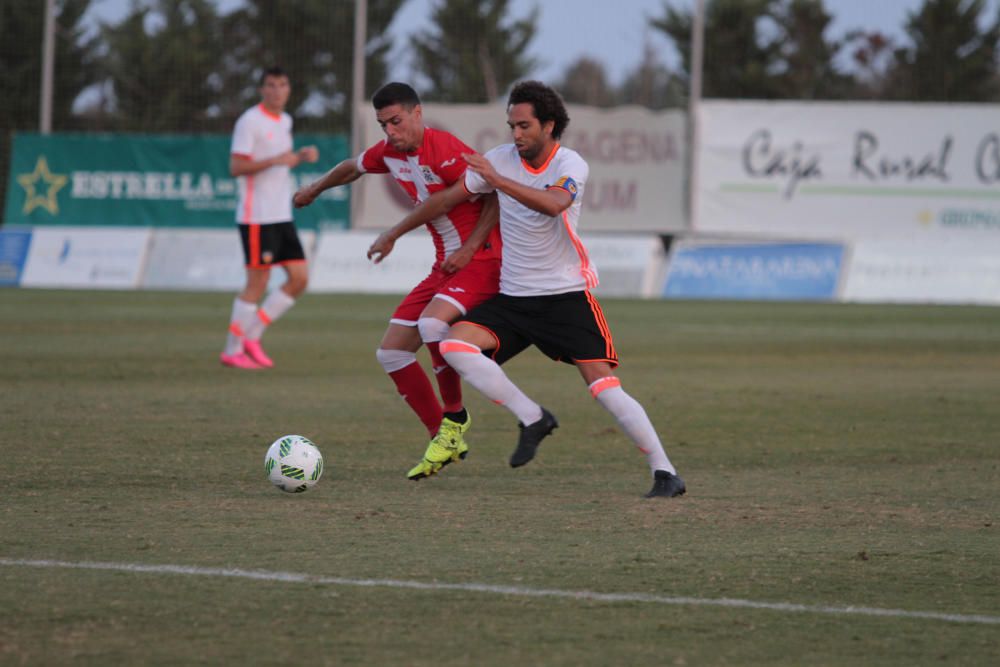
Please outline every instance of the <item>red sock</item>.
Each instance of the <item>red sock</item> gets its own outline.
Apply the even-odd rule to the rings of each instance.
[[[439,342],[430,342],[425,344],[430,353],[434,370],[444,406],[444,412],[458,412],[462,410],[463,406],[461,382],[461,377],[444,359],[439,350]]]
[[[442,410],[429,379],[419,363],[412,363],[399,370],[390,372],[389,376],[395,384],[399,393],[424,424],[432,438],[436,434],[442,419]]]

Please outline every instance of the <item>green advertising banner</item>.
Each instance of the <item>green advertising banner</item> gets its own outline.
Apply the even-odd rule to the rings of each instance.
[[[234,225],[238,183],[228,173],[230,142],[229,135],[121,135],[17,133],[14,138],[3,223],[13,225],[86,225],[196,227],[230,227]],[[349,227],[349,187],[338,187],[328,191],[309,207],[293,211],[298,227],[308,229]],[[317,164],[304,164],[292,171],[296,186],[310,182],[349,155],[348,138],[338,135],[295,135],[295,146],[316,145],[321,155]]]

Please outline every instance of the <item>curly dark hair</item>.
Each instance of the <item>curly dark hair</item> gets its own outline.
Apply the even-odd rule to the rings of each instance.
[[[515,85],[508,98],[508,107],[518,104],[527,103],[532,105],[535,116],[543,125],[550,120],[554,122],[552,137],[558,141],[570,120],[561,96],[552,88],[539,81],[530,80],[521,82]]]

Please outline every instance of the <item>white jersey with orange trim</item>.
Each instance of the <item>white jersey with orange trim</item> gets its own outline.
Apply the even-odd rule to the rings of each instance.
[[[500,175],[527,186],[539,189],[562,188],[572,196],[572,205],[554,218],[533,210],[503,192],[498,191],[500,207],[500,229],[503,243],[500,284],[500,292],[510,296],[540,296],[590,289],[598,285],[598,275],[577,232],[584,190],[590,167],[578,153],[557,144],[542,167],[535,170],[520,157],[514,144],[505,144],[492,149],[484,155]],[[470,169],[466,171],[465,186],[470,193],[486,193],[494,190],[481,176]]]
[[[293,221],[292,206],[293,185],[289,166],[277,165],[237,179],[239,189],[235,221],[242,224],[266,224]],[[283,112],[278,116],[259,104],[244,112],[236,122],[232,138],[231,154],[236,157],[257,161],[271,158],[293,149],[291,116]]]

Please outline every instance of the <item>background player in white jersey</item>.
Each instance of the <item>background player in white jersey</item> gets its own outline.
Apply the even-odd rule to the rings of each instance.
[[[464,182],[441,193],[402,221],[410,225],[477,193],[498,192],[503,243],[500,294],[479,306],[454,325],[440,347],[445,358],[470,384],[517,416],[521,430],[518,444],[509,461],[512,467],[522,466],[532,460],[541,441],[559,425],[554,416],[514,386],[499,365],[533,344],[552,359],[574,364],[598,402],[607,409],[646,457],[655,481],[647,497],[672,497],[685,493],[685,484],[671,464],[643,407],[622,389],[620,380],[612,374],[618,360],[604,313],[589,290],[597,285],[597,274],[576,231],[589,169],[582,157],[558,143],[569,120],[563,102],[554,90],[535,80],[516,84],[508,98],[508,121],[515,143],[496,147],[484,155],[466,155],[469,166]]]
[[[266,328],[289,310],[307,286],[308,274],[305,255],[293,222],[291,169],[303,162],[316,162],[319,156],[317,148],[309,146],[293,150],[292,119],[284,110],[291,92],[289,78],[281,68],[273,67],[264,71],[260,80],[261,103],[245,111],[236,122],[233,134],[230,161],[230,174],[238,179],[239,193],[236,217],[241,237],[246,267],[246,284],[233,303],[228,334],[221,361],[226,366],[247,369],[270,368],[274,364],[261,347],[260,339]],[[271,267],[281,265],[287,274],[286,282],[273,292],[258,306],[270,279]]]
[[[425,426],[431,439],[421,462],[408,472],[409,479],[418,480],[435,473],[448,464],[465,458],[469,448],[463,437],[471,422],[463,403],[460,377],[444,360],[438,349],[452,322],[498,292],[500,240],[493,224],[476,227],[481,214],[493,223],[497,216],[495,196],[481,200],[460,202],[421,223],[410,225],[400,224],[381,234],[368,250],[368,257],[378,263],[389,255],[397,238],[425,223],[435,245],[435,261],[428,276],[407,295],[394,312],[375,355],[401,395]],[[327,189],[354,181],[367,173],[389,173],[415,204],[463,179],[466,166],[462,156],[472,150],[449,133],[425,126],[418,94],[407,84],[395,82],[382,86],[371,99],[386,138],[353,159],[344,160],[318,180],[300,189],[293,198],[296,206],[306,206]],[[442,403],[438,398],[415,354],[424,343],[430,353]]]

